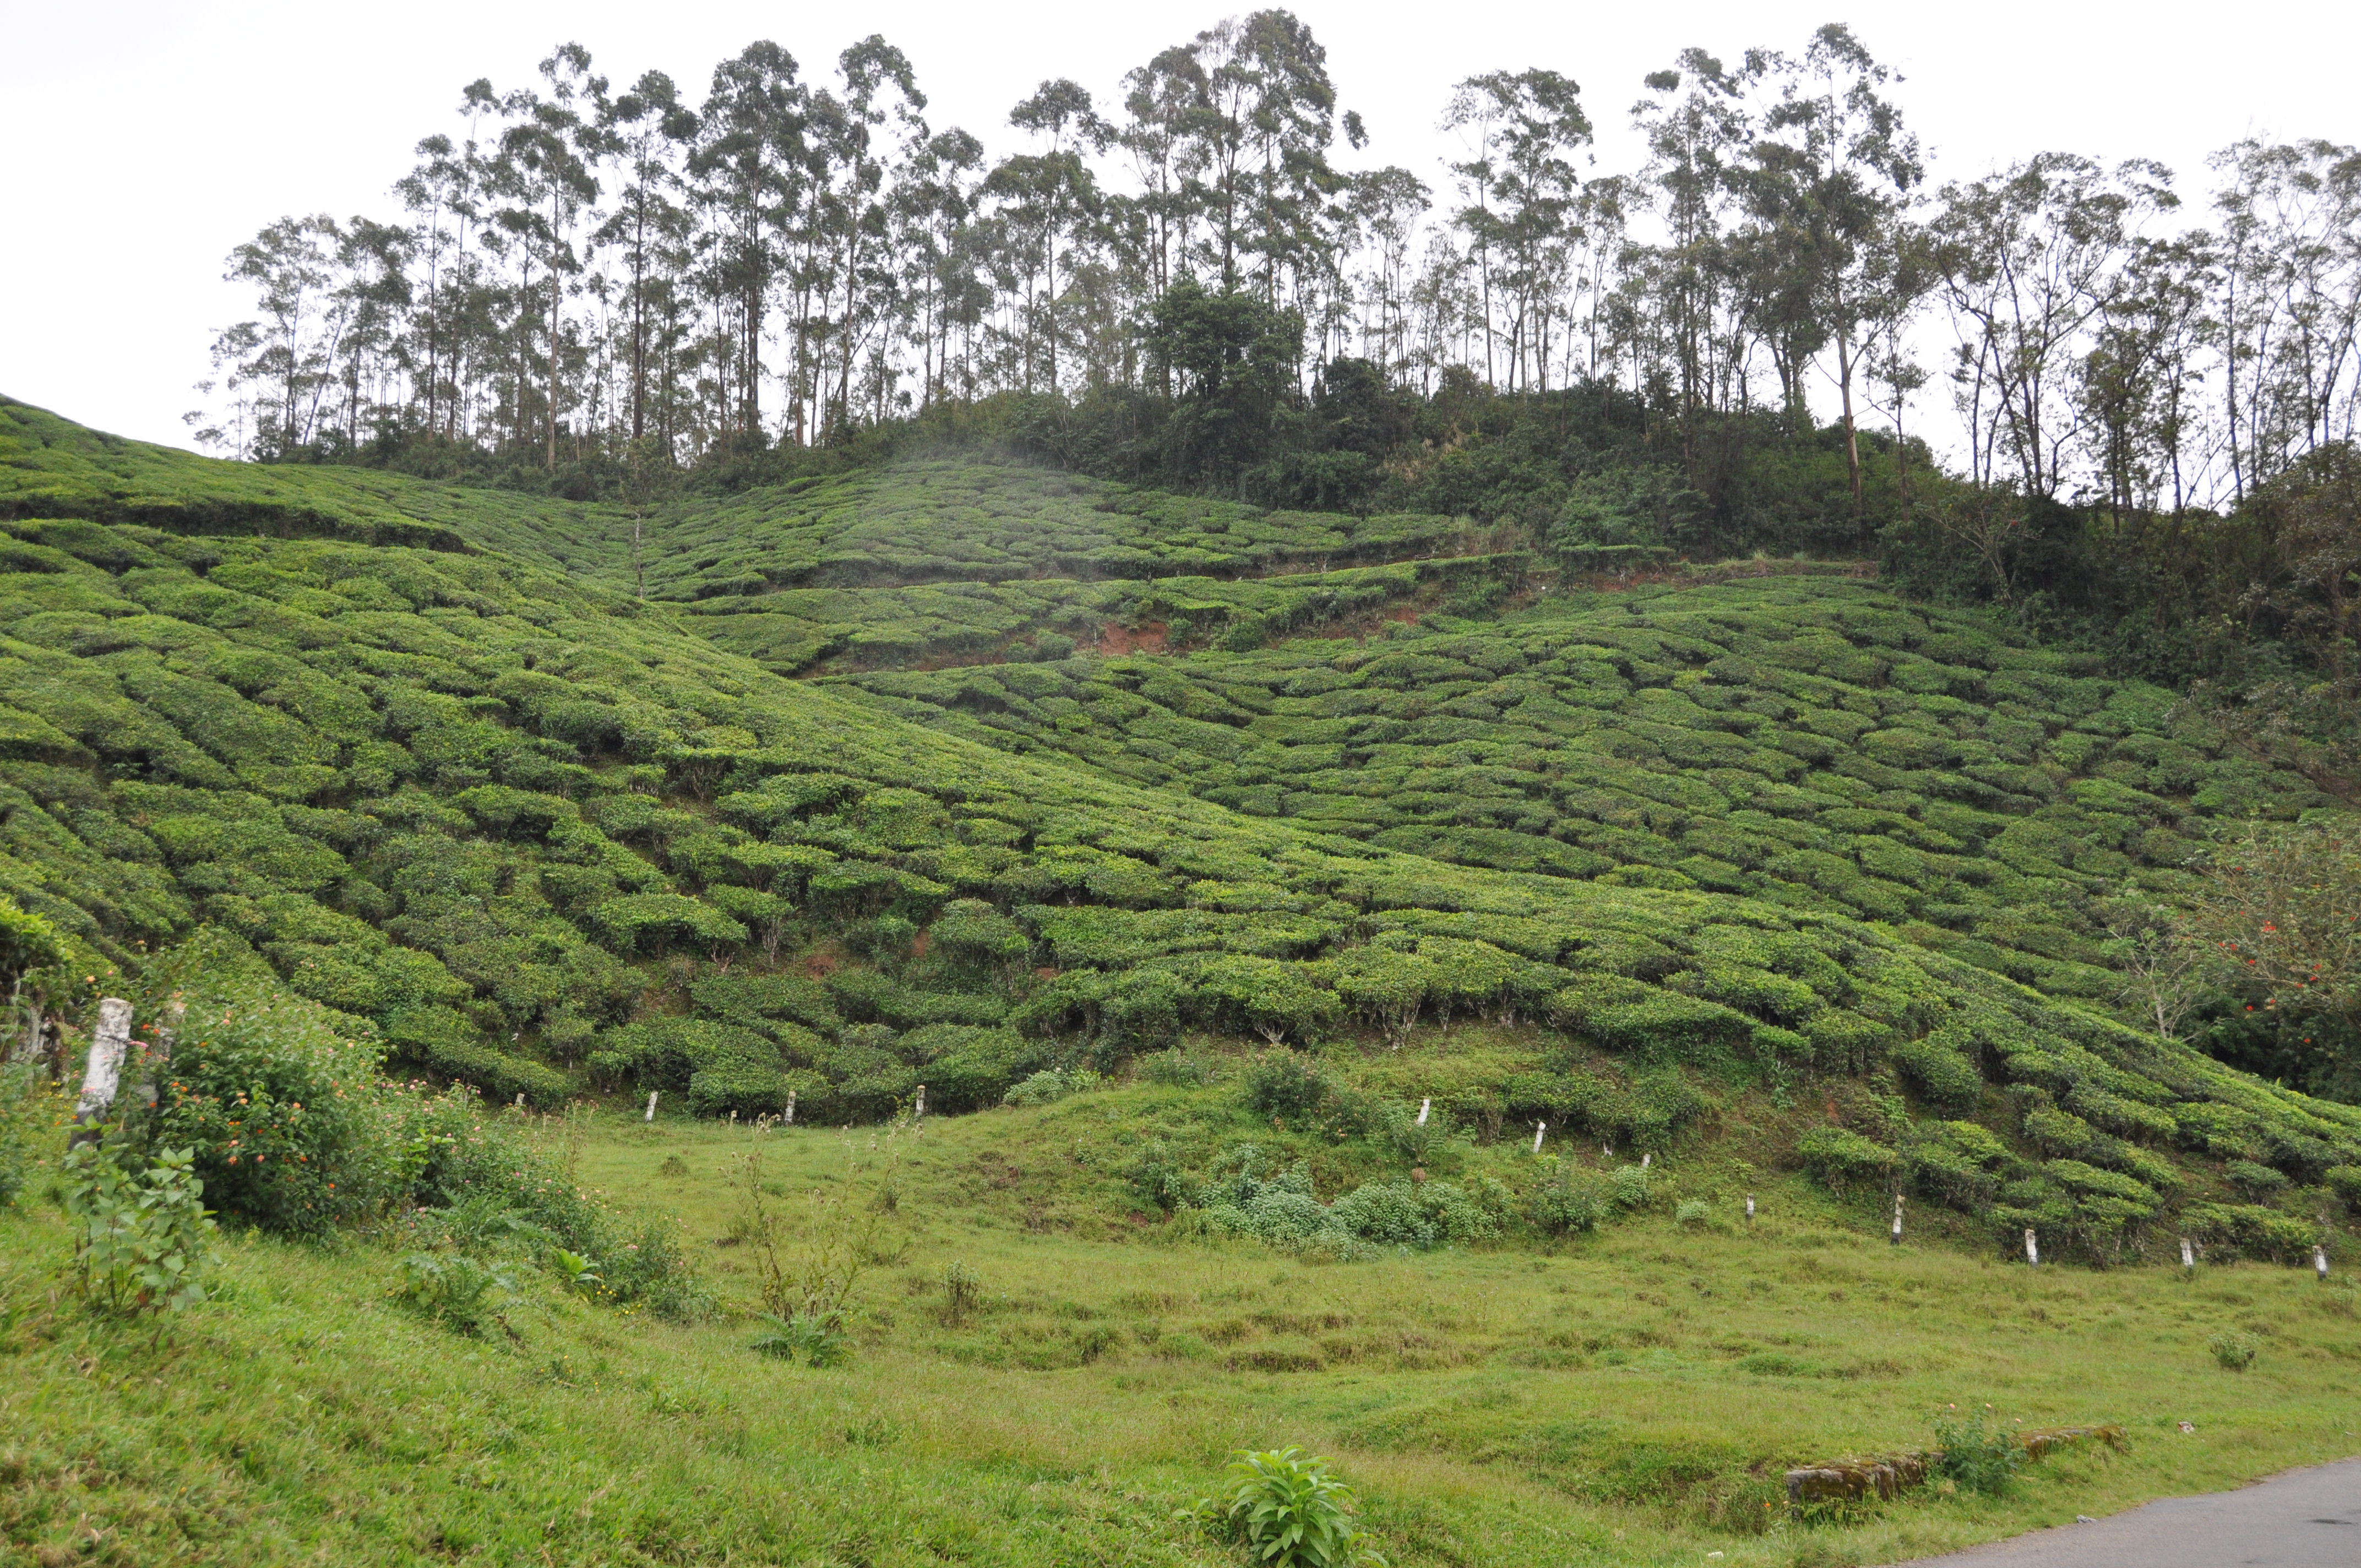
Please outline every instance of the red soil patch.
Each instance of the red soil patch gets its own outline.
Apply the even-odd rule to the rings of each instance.
[[[1097,645],[1102,653],[1111,656],[1120,656],[1135,653],[1161,653],[1167,650],[1168,628],[1166,622],[1148,622],[1135,630],[1111,621],[1103,625],[1098,635]]]

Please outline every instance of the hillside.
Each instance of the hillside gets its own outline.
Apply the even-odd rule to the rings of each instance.
[[[125,970],[199,927],[257,948],[297,992],[364,1021],[415,1064],[546,1104],[587,1086],[685,1092],[697,1111],[881,1116],[926,1081],[939,1110],[991,1104],[1027,1073],[1084,1062],[1109,1070],[1184,1032],[1368,1052],[1471,1014],[1520,1024],[1511,1043],[1401,1082],[1490,1137],[1516,1120],[1576,1124],[1632,1149],[1662,1148],[1727,1094],[1821,1098],[1848,1134],[1804,1154],[1839,1185],[1896,1179],[2006,1229],[2041,1223],[2093,1257],[2148,1245],[2171,1213],[2224,1248],[2300,1256],[2330,1172],[2361,1165],[2361,1112],[2259,1082],[2070,1002],[2107,991],[2092,943],[2100,904],[2118,887],[2169,897],[2182,832],[2209,812],[2317,807],[2314,795],[2173,726],[2164,693],[2103,681],[1971,620],[1912,611],[1863,584],[1780,577],[1668,595],[1553,596],[1494,620],[1403,626],[1378,643],[1318,640],[1183,658],[1084,656],[830,687],[789,680],[698,635],[713,623],[618,591],[611,551],[573,577],[489,543],[525,535],[525,502],[317,472],[238,469],[71,433],[0,455],[16,479],[0,602],[6,755],[0,888]],[[746,499],[742,529],[672,519],[653,532],[668,584],[691,580],[720,540],[765,563],[765,539],[866,543],[776,551],[783,581],[855,555],[950,576],[961,550],[927,558],[926,475],[943,479],[945,540],[986,539],[983,468],[951,466],[885,477]],[[1235,521],[1266,564],[1332,548],[1352,521],[1272,515]],[[1038,520],[1002,551],[1047,569],[1064,480],[1029,473],[995,503]],[[1102,561],[1208,565],[1205,533],[1092,534]],[[243,488],[335,524],[278,530],[218,509]],[[465,548],[358,540],[412,513],[435,518]]]

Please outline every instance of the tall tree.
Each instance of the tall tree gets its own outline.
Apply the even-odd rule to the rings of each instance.
[[[1905,202],[1924,175],[1919,148],[1885,90],[1899,78],[1874,60],[1845,25],[1830,23],[1818,29],[1800,59],[1763,55],[1753,65],[1775,82],[1779,98],[1766,111],[1753,153],[1765,205],[1790,232],[1789,256],[1819,327],[1833,343],[1851,488],[1865,545],[1867,533],[1854,396],[1861,333],[1876,311],[1880,278],[1891,271]]]

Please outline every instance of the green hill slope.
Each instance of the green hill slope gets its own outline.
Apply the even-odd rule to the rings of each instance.
[[[1307,640],[1266,651],[857,677],[884,709],[1000,746],[1067,756],[1097,771],[1439,860],[1630,886],[1713,890],[1895,925],[1916,941],[2059,995],[2109,1000],[2121,983],[2099,948],[2114,900],[2175,896],[2210,819],[2282,818],[2338,806],[2302,777],[2252,760],[2155,686],[2104,678],[1981,617],[1928,610],[1856,581],[1791,576],[1712,587],[1552,597],[1519,614],[1360,642]]]
[[[1858,588],[1770,585],[1559,623],[1544,609],[1458,639],[1149,664],[1075,657],[995,674],[1048,722],[1020,740],[1095,757],[1019,755],[881,710],[876,696],[790,681],[696,634],[710,625],[507,554],[357,541],[377,491],[335,470],[287,481],[351,497],[346,520],[292,539],[210,507],[275,477],[81,436],[28,452],[18,436],[0,592],[0,889],[122,968],[204,926],[256,946],[295,992],[372,1024],[412,1061],[544,1102],[587,1084],[686,1092],[698,1110],[877,1116],[927,1083],[939,1108],[985,1105],[1038,1069],[1119,1063],[1191,1031],[1383,1055],[1412,1029],[1480,1014],[1507,1030],[1494,1047],[1447,1058],[1426,1091],[1483,1129],[1524,1117],[1662,1145],[1720,1093],[1788,1105],[1811,1080],[1847,1125],[1803,1149],[1835,1181],[1902,1181],[2004,1226],[2039,1223],[2107,1255],[2178,1215],[2227,1246],[2285,1255],[2308,1245],[2329,1172],[2361,1166],[2361,1112],[2268,1086],[1981,968],[2081,983],[2069,918],[2135,851],[2166,861],[2176,792],[2269,788],[2224,759],[2171,750],[2157,695],[2081,685],[2032,651],[1982,644]],[[1117,778],[1088,744],[1115,692],[1176,776],[1205,769],[1204,796]],[[461,535],[513,537],[530,506],[514,499],[390,485]],[[126,500],[40,486],[67,449],[117,452]],[[1528,802],[1537,819],[1450,817],[1442,797]],[[1367,736],[1344,695],[1422,705]],[[1270,781],[1310,771],[1327,806],[1293,812]],[[1373,794],[1329,783],[1355,744],[1379,775]],[[2225,1182],[2235,1160],[2282,1178],[2268,1203]],[[2185,787],[2118,767],[2198,768]],[[1213,747],[1251,735],[1268,755]]]

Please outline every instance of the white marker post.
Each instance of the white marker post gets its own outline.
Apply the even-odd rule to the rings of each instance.
[[[1751,1225],[1754,1221],[1756,1214],[1756,1204],[1754,1195],[1751,1192],[1746,1195],[1745,1203],[1745,1216],[1747,1223]]]
[[[1545,1122],[1537,1121],[1532,1150],[1533,1154],[1538,1155],[1542,1150],[1545,1129]]]
[[[2024,1234],[2026,1255],[2029,1266],[2038,1266],[2039,1259],[2037,1231],[2028,1227]]]
[[[791,1125],[794,1122],[796,1093],[792,1090],[787,1098],[784,1117],[784,1124]]]
[[[1652,1153],[1643,1153],[1641,1168],[1643,1171],[1650,1168],[1653,1157]]]
[[[926,1101],[926,1084],[920,1083],[916,1089],[913,1122],[922,1119],[925,1113]]]
[[[2316,1276],[2319,1281],[2323,1284],[2327,1282],[2329,1276],[2329,1265],[2324,1245],[2316,1245],[2314,1250],[2314,1262]]]
[[[2192,1245],[2189,1238],[2182,1236],[2180,1240],[2181,1265],[2185,1274],[2193,1273],[2195,1260]]]
[[[70,1135],[70,1145],[86,1141],[94,1135],[87,1130],[104,1119],[117,1094],[121,1066],[128,1048],[133,1012],[130,1003],[119,998],[101,999],[74,1119],[76,1131]]]
[[[1904,1198],[1898,1191],[1894,1197],[1893,1220],[1891,1227],[1890,1245],[1898,1246],[1902,1242],[1904,1224]]]
[[[518,1112],[522,1113],[524,1107],[525,1094],[521,1090],[515,1097],[514,1107]]]
[[[1431,1098],[1424,1098],[1422,1102],[1422,1107],[1416,1121],[1416,1124],[1422,1126],[1427,1124],[1431,1108]]]
[[[643,1119],[643,1123],[652,1124],[658,1102],[659,1091],[652,1091],[649,1096]]]

